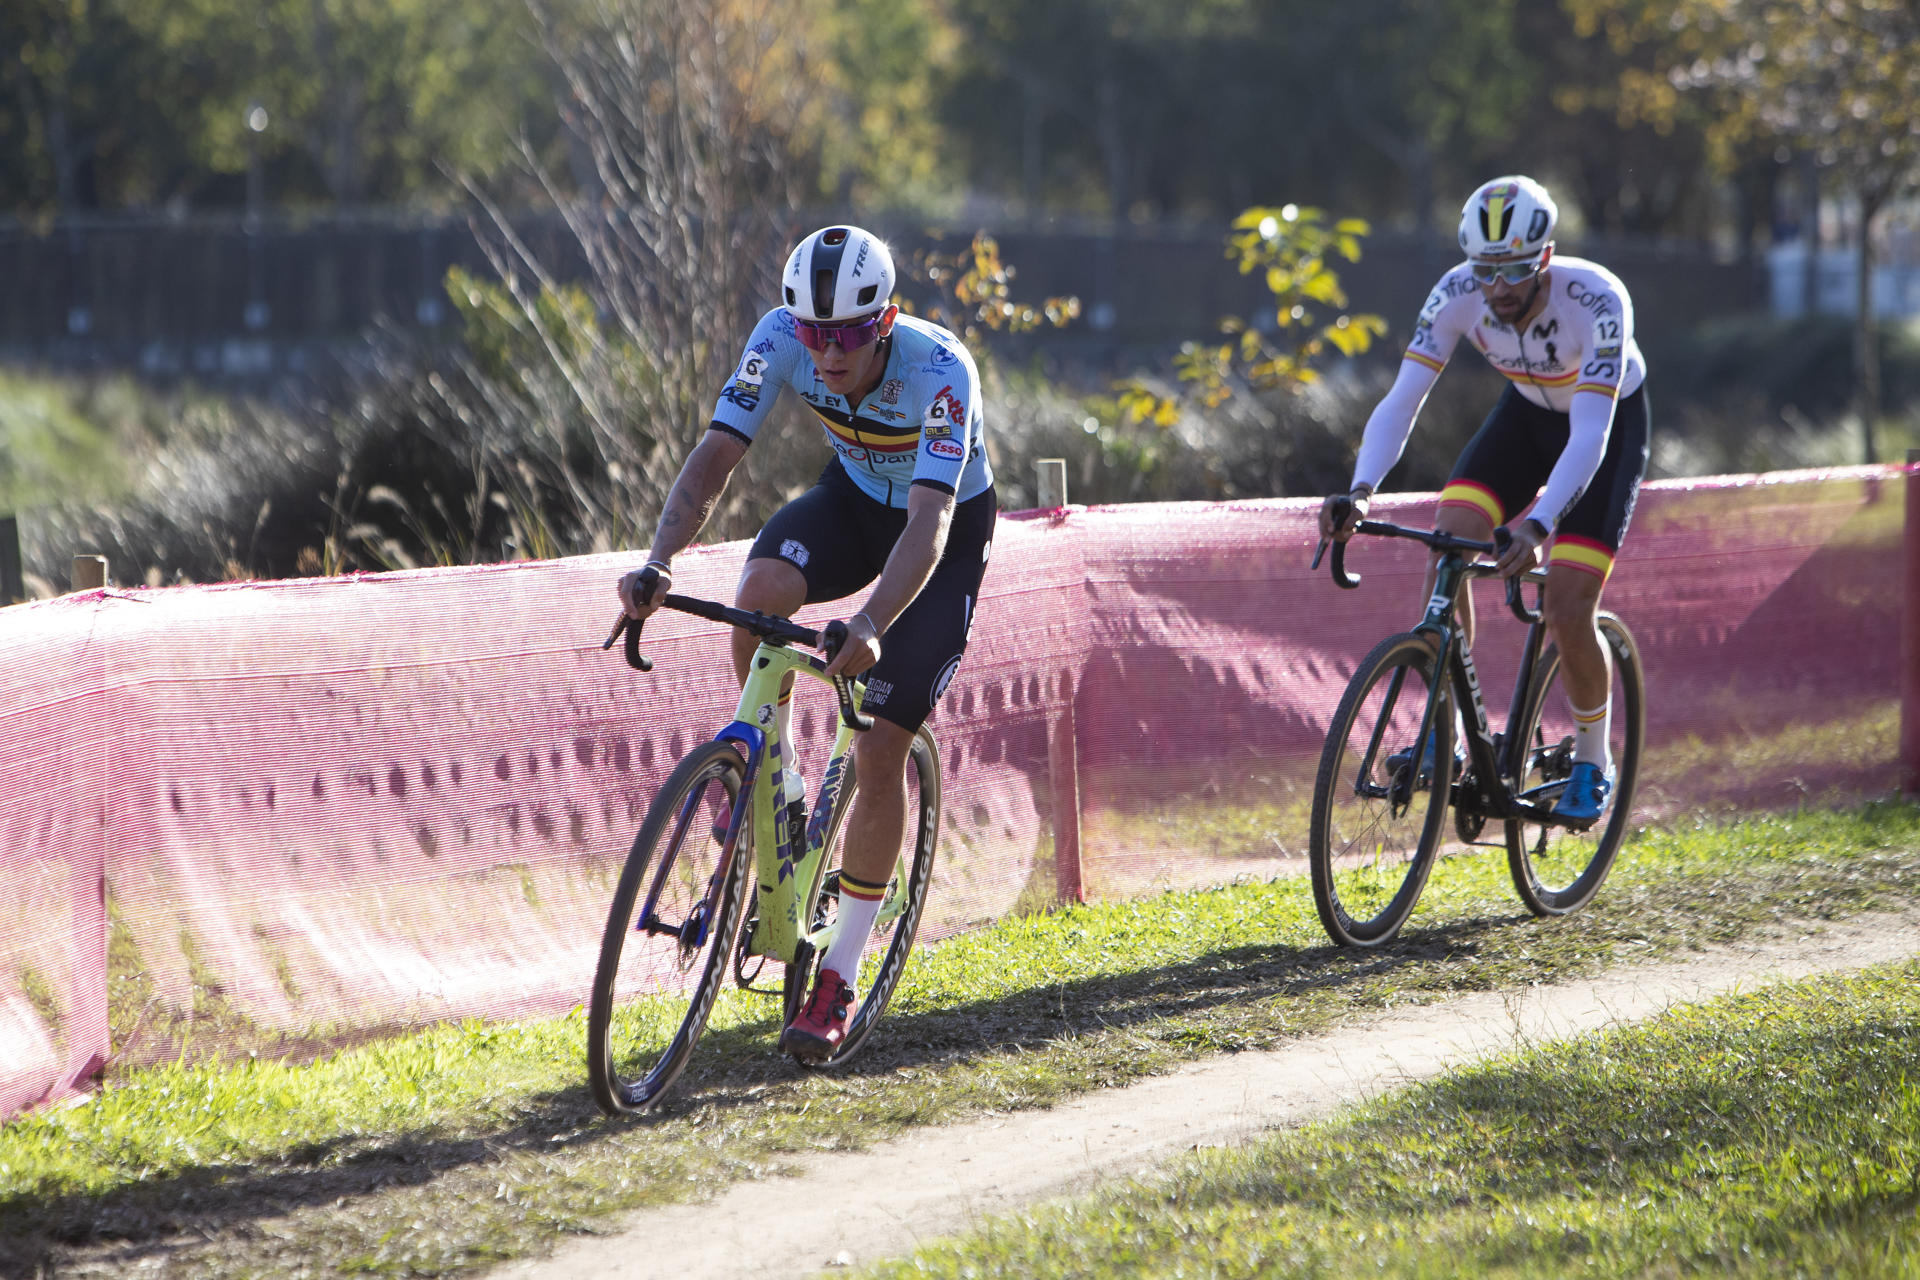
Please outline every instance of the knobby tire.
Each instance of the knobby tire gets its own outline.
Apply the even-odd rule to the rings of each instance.
[[[939,836],[941,805],[941,773],[937,747],[929,729],[922,725],[910,746],[908,803],[910,812],[906,842],[895,875],[904,877],[905,908],[894,921],[876,928],[874,936],[881,944],[881,955],[864,963],[858,1006],[850,1020],[843,1041],[824,1065],[796,1058],[803,1066],[840,1065],[852,1058],[868,1039],[894,994],[913,946],[929,891]],[[837,908],[838,879],[843,853],[842,826],[859,783],[850,754],[846,761],[846,781],[827,829],[831,841],[825,873],[812,903],[803,905],[803,915],[815,930],[831,921]],[[789,1021],[798,1009],[812,980],[818,957],[808,956],[806,964],[789,966],[783,995]]]
[[[1610,612],[1599,613],[1599,631],[1612,663],[1613,710],[1611,732],[1616,778],[1609,809],[1596,829],[1586,832],[1512,819],[1505,822],[1509,869],[1517,894],[1536,916],[1566,915],[1588,903],[1606,880],[1629,828],[1645,736],[1645,676],[1635,641],[1623,622]],[[1571,767],[1571,730],[1564,717],[1565,697],[1559,682],[1560,654],[1551,646],[1542,655],[1531,682],[1519,733],[1528,753],[1518,789],[1523,793],[1563,781]]]
[[[1309,842],[1311,882],[1316,909],[1329,936],[1342,946],[1375,947],[1390,941],[1406,922],[1422,890],[1436,856],[1447,811],[1453,765],[1453,717],[1443,676],[1434,688],[1432,651],[1421,637],[1406,632],[1383,640],[1360,662],[1331,720],[1315,784]],[[1420,779],[1418,730],[1430,699],[1438,700],[1432,718],[1439,740],[1428,778]],[[1388,757],[1410,750],[1408,763],[1396,766]]]
[[[722,797],[728,807],[738,804],[746,766],[734,746],[718,741],[703,744],[678,763],[649,807],[617,883],[605,929],[589,1007],[587,1057],[595,1102],[608,1114],[639,1110],[655,1103],[680,1075],[701,1037],[727,974],[752,875],[752,822],[744,821],[722,884],[715,884],[722,852],[711,831]],[[661,921],[678,926],[705,914],[706,929],[694,931],[697,941],[637,931],[638,916],[651,898]]]

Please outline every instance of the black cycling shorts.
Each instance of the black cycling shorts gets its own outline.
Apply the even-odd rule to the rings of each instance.
[[[866,674],[867,692],[863,709],[913,732],[924,722],[956,673],[969,639],[979,588],[989,556],[998,503],[991,487],[954,508],[942,557],[922,590],[881,637],[881,660]],[[775,513],[755,540],[748,559],[779,559],[799,569],[807,581],[807,603],[841,599],[876,580],[906,523],[908,511],[877,502],[857,488],[835,459],[810,489]]]
[[[1464,503],[1480,509],[1501,525],[1532,503],[1570,439],[1570,416],[1537,406],[1509,385],[1456,463],[1441,504]],[[1631,517],[1649,457],[1649,414],[1644,385],[1617,403],[1604,456],[1592,479],[1555,531],[1549,564],[1563,564],[1607,577]],[[1488,510],[1488,495],[1498,504],[1499,512]]]

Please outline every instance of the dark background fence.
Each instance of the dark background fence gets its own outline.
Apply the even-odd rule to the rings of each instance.
[[[244,381],[319,371],[348,353],[377,322],[427,334],[457,335],[457,317],[444,292],[446,272],[456,264],[485,277],[490,272],[472,228],[463,218],[343,213],[322,218],[125,218],[67,221],[44,227],[0,224],[0,361],[64,368],[122,368],[152,376]],[[1016,297],[1076,294],[1085,308],[1080,324],[1033,340],[1072,363],[1118,366],[1188,338],[1207,336],[1228,313],[1257,318],[1265,295],[1258,281],[1239,276],[1224,256],[1222,224],[1099,227],[1050,224],[988,227],[1017,271]],[[1593,257],[1621,275],[1634,295],[1642,342],[1653,343],[1716,317],[1761,309],[1767,297],[1760,263],[1718,261],[1703,245],[1588,241],[1562,243],[1562,251]],[[1436,237],[1384,232],[1368,238],[1361,262],[1338,265],[1355,310],[1382,313],[1390,324],[1389,350],[1402,342],[1431,282],[1456,259]],[[579,255],[558,218],[525,218],[518,230],[562,278],[578,275]],[[957,249],[975,228],[938,229],[877,219],[905,257],[917,248]]]

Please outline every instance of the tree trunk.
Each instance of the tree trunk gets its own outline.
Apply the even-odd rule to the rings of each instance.
[[[1102,76],[1098,89],[1100,108],[1100,123],[1099,134],[1109,189],[1109,202],[1117,229],[1127,224],[1130,191],[1126,149],[1121,122],[1120,92],[1109,51],[1102,60]]]
[[[1872,221],[1882,203],[1882,198],[1862,188],[1860,194],[1859,246],[1856,262],[1857,278],[1855,345],[1857,375],[1856,402],[1860,418],[1865,462],[1877,463],[1876,428],[1880,407],[1880,377],[1876,323],[1871,292],[1873,259],[1870,230]]]
[[[1021,75],[1023,113],[1022,120],[1022,181],[1026,217],[1032,224],[1039,221],[1043,204],[1044,156],[1043,122],[1045,110],[1044,85],[1031,75]]]
[[[1801,213],[1801,238],[1805,251],[1802,272],[1802,315],[1810,318],[1818,312],[1818,257],[1820,245],[1820,199],[1816,156],[1809,150],[1799,154]]]
[[[74,53],[73,33],[69,24],[61,22],[53,34],[59,57],[47,92],[46,141],[54,173],[56,211],[61,214],[71,213],[77,202],[76,180],[77,160],[72,142],[68,109],[70,104],[69,79],[73,75]]]

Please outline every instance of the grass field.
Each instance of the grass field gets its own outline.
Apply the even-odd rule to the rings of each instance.
[[[1356,1011],[1583,975],[1616,963],[1747,936],[1778,923],[1909,904],[1920,881],[1920,811],[1902,804],[1712,824],[1700,822],[1640,834],[1592,909],[1543,923],[1520,914],[1499,855],[1451,860],[1437,872],[1406,934],[1389,949],[1357,956],[1325,946],[1303,881],[1292,879],[1017,917],[920,953],[872,1046],[845,1072],[802,1074],[774,1054],[772,1002],[734,1003],[661,1111],[615,1122],[599,1119],[584,1091],[581,1016],[506,1026],[454,1025],[350,1049],[303,1067],[262,1061],[142,1070],[82,1105],[0,1128],[0,1273],[25,1276],[52,1262],[62,1275],[114,1274],[138,1258],[167,1257],[171,1274],[447,1274],[542,1248],[559,1234],[596,1230],[616,1209],[700,1197],[736,1179],[765,1176],[805,1150],[864,1146],[914,1126],[1051,1103],[1226,1050],[1266,1046],[1325,1028]],[[1464,1158],[1469,1150],[1400,1139],[1371,1118],[1387,1167]],[[1841,1031],[1797,1050],[1810,1078],[1857,1070]],[[1861,1119],[1809,1094],[1803,1117],[1843,1151]],[[1555,1076],[1538,1097],[1589,1093]],[[1351,1266],[1360,1253],[1334,1250],[1327,1265]],[[1912,1030],[1912,1017],[1889,1010],[1886,1025]],[[1746,1014],[1716,1016],[1731,1037]],[[1649,1231],[1681,1230],[1648,1215]],[[1529,1072],[1562,1070],[1543,1057]]]
[[[1882,1278],[1920,1273],[1920,1057],[1920,962],[1687,1005],[1643,1026],[1583,1037],[1486,1062],[1265,1143],[1197,1156],[1155,1180],[1019,1216],[862,1273],[876,1277],[1245,1276],[1531,1277],[1720,1274]]]

